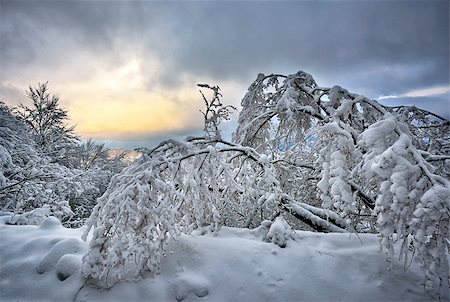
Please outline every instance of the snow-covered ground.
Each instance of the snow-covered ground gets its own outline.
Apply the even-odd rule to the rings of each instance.
[[[297,231],[285,248],[263,241],[268,229],[261,227],[253,230],[229,228],[222,228],[218,235],[184,235],[173,243],[161,265],[160,272],[154,276],[147,276],[137,283],[120,283],[109,290],[100,290],[87,286],[82,287],[84,282],[80,274],[81,258],[88,250],[88,244],[80,239],[83,229],[64,229],[55,218],[48,218],[41,226],[13,226],[5,224],[9,217],[4,216],[0,218],[0,301],[94,301],[276,301],[433,301],[433,295],[423,289],[423,274],[415,263],[405,272],[402,264],[393,258],[393,271],[387,271],[385,253],[380,253],[377,235],[361,234],[325,234]]]

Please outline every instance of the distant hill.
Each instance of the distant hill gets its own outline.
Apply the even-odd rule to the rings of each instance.
[[[110,157],[114,157],[118,156],[123,153],[125,153],[124,157],[124,161],[127,163],[131,163],[132,162],[141,156],[142,153],[138,151],[134,150],[123,149],[121,148],[118,148],[114,149],[109,149],[108,152],[108,156]]]

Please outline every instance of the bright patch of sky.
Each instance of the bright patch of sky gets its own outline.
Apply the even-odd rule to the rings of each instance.
[[[382,96],[378,98],[378,100],[389,99],[399,98],[404,97],[426,97],[439,95],[448,94],[450,90],[450,86],[442,86],[438,87],[433,87],[421,89],[413,90],[408,92],[401,95],[394,95]]]

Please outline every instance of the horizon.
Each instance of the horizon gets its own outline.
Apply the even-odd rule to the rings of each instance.
[[[133,149],[137,147],[150,147],[167,138],[179,139],[202,132],[203,122],[199,111],[203,105],[196,83],[206,83],[221,86],[224,103],[238,106],[248,87],[259,73],[293,74],[300,70],[310,73],[320,86],[339,86],[387,105],[413,105],[450,118],[449,49],[449,1],[343,2],[332,1],[266,2],[169,2],[123,1],[110,3],[94,1],[0,1],[0,100],[11,106],[27,102],[24,92],[27,86],[48,81],[50,92],[58,96],[82,139],[92,138],[110,148]],[[225,137],[230,137],[238,116],[234,114],[233,120],[222,125]]]

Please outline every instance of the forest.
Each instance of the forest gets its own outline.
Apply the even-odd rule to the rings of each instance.
[[[299,234],[328,233],[345,242],[349,236],[377,238],[387,270],[396,270],[399,262],[406,271],[414,262],[420,268],[423,279],[421,286],[431,291],[434,298],[445,302],[449,299],[450,201],[450,121],[438,114],[412,106],[387,106],[338,86],[322,87],[306,72],[300,71],[294,74],[258,74],[243,98],[239,109],[223,103],[220,87],[198,83],[199,96],[205,104],[198,116],[204,120],[203,136],[189,136],[182,140],[165,140],[153,148],[138,148],[139,158],[131,161],[126,152],[116,153],[92,140],[81,140],[74,127],[69,125],[69,114],[60,104],[60,99],[50,91],[47,82],[26,89],[30,104],[13,108],[0,103],[0,214],[3,228],[42,226],[56,218],[66,229],[79,229],[88,246],[79,263],[62,266],[80,274],[79,289],[73,301],[84,287],[110,289],[121,284],[155,277],[164,261],[170,261],[175,242],[182,242],[188,236],[210,236],[223,240],[221,233],[258,230],[263,242],[287,251],[291,243],[298,241]],[[230,141],[222,137],[221,124],[228,121],[233,114],[238,114],[238,123]],[[208,290],[195,292],[197,298],[206,297]],[[181,294],[176,297],[179,302],[187,297]],[[38,271],[46,272],[45,266],[38,266]]]

